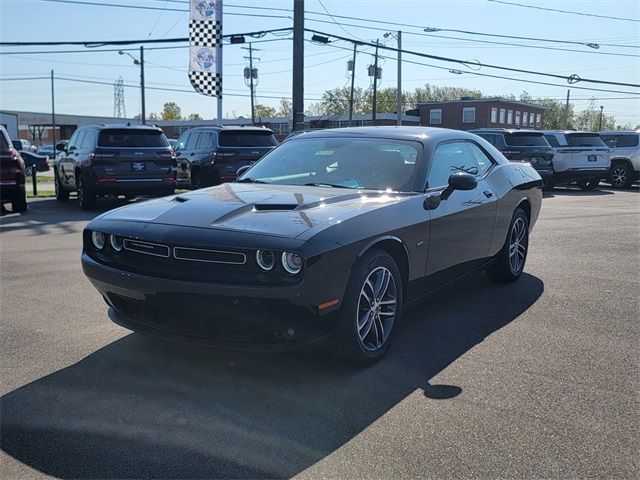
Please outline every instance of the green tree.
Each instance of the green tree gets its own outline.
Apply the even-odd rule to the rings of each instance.
[[[276,109],[272,107],[266,105],[260,104],[256,104],[254,108],[255,108],[255,114],[256,118],[266,118],[275,117],[276,115]]]
[[[163,107],[161,115],[162,120],[182,120],[181,110],[179,106],[174,102],[166,102]]]
[[[579,130],[599,131],[600,122],[600,109],[595,107],[594,103],[591,106],[577,114],[574,119],[574,123],[573,127]],[[604,114],[602,116],[602,130],[608,130],[615,129],[615,117]]]
[[[152,120],[154,121],[159,120],[161,119],[159,115],[156,113],[153,112],[149,114],[148,119],[148,120]]]
[[[283,98],[281,99],[280,100],[280,107],[276,115],[280,117],[288,117],[291,115],[292,111],[292,105],[290,100]]]
[[[201,116],[197,113],[192,113],[188,115],[187,120],[192,121],[196,121],[203,120]]]

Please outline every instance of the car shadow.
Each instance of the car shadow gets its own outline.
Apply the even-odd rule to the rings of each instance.
[[[539,278],[525,274],[517,283],[495,286],[483,274],[467,278],[407,311],[392,349],[382,361],[366,369],[353,369],[331,359],[324,346],[278,354],[219,351],[159,341],[133,333],[98,350],[77,363],[6,394],[1,399],[1,450],[27,465],[51,476],[68,478],[291,478],[348,442],[413,392],[422,390],[426,410],[431,401],[445,401],[462,393],[460,386],[431,384],[431,379],[494,332],[506,326],[534,304],[544,291],[544,284]]]

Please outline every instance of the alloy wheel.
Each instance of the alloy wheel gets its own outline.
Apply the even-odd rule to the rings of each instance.
[[[611,175],[611,184],[616,187],[626,185],[627,177],[627,173],[625,168],[621,167],[616,167],[613,171]]]
[[[527,250],[526,225],[522,218],[517,218],[512,227],[509,246],[509,261],[512,272],[516,274],[520,272],[524,265]]]
[[[375,351],[381,348],[389,337],[396,317],[398,299],[395,280],[390,270],[385,267],[378,267],[369,273],[361,289],[357,311],[357,329],[359,342],[363,348],[369,351]]]

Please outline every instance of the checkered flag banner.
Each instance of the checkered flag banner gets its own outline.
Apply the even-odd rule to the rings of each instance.
[[[218,70],[218,57],[221,53],[222,43],[222,23],[220,15],[222,0],[191,0],[190,7],[189,33],[190,39],[190,59],[188,76],[193,87],[198,93],[213,97],[222,98],[222,72]]]

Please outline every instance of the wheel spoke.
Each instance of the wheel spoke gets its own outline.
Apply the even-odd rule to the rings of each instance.
[[[382,324],[381,319],[377,317],[376,317],[374,318],[372,323],[373,323],[376,336],[376,347],[380,347],[384,342],[384,328]]]
[[[370,310],[365,317],[363,324],[359,327],[359,334],[360,338],[363,342],[365,338],[366,338],[370,331],[373,323],[373,318]]]

